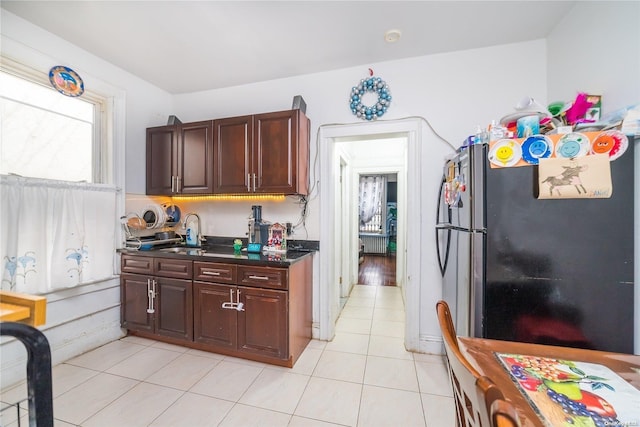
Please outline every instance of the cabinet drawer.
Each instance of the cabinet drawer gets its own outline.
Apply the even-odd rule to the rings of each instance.
[[[219,283],[228,283],[235,284],[237,277],[237,270],[235,265],[229,264],[205,262],[194,261],[194,274],[193,279],[200,281],[207,281]]]
[[[238,268],[238,284],[241,285],[267,288],[282,289],[288,289],[288,269],[283,269],[264,267],[258,267],[244,266],[240,265]]]
[[[166,258],[154,258],[154,269],[155,275],[163,277],[175,278],[192,279],[193,269],[193,265],[192,261]]]
[[[144,274],[153,274],[153,258],[149,257],[136,256],[128,255],[122,255],[121,260],[121,272]]]

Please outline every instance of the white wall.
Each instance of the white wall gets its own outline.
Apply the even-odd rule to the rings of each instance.
[[[145,128],[155,124],[170,113],[172,100],[169,94],[49,33],[0,8],[1,18],[2,54],[46,73],[52,66],[61,64],[73,68],[84,80],[86,90],[95,90],[115,100],[117,116],[115,141],[120,148],[116,154],[119,158],[114,174],[117,185],[124,186],[124,162],[126,155],[126,174],[135,176],[138,170],[144,171],[144,150]],[[41,329],[48,338],[52,352],[52,362],[56,364],[117,338],[123,334],[120,328],[120,303],[119,280],[115,276],[113,279],[47,295],[47,323]],[[11,338],[4,337],[0,348],[1,356],[1,386],[5,387],[25,377],[26,353],[22,344]],[[127,180],[133,184],[131,191],[144,191],[144,182]],[[126,153],[121,152],[126,142]],[[126,110],[126,124],[124,115]]]
[[[560,100],[567,101],[574,99],[578,92],[585,92],[602,95],[602,107],[604,115],[632,105],[640,105],[640,24],[640,2],[579,2],[559,24],[548,38],[548,74],[549,84],[547,92],[550,101]],[[636,261],[640,252],[640,179],[640,138],[636,136],[635,149],[635,245]],[[640,355],[640,262],[635,263],[635,353]]]
[[[604,114],[640,102],[640,24],[640,2],[578,2],[551,33],[547,39],[548,84],[547,95],[550,101],[573,101],[578,92],[603,95],[602,106]]]
[[[543,39],[530,42],[371,64],[329,72],[307,75],[232,88],[175,96],[175,112],[182,121],[189,121],[289,109],[294,95],[302,95],[307,104],[307,114],[311,121],[311,150],[312,180],[317,180],[320,163],[331,160],[321,158],[315,163],[318,146],[317,133],[322,125],[362,123],[351,113],[347,102],[351,87],[367,76],[369,66],[389,85],[393,98],[392,104],[382,121],[417,116],[427,119],[436,131],[456,147],[480,125],[485,125],[513,111],[513,106],[526,94],[546,104],[546,44]],[[421,200],[415,206],[422,206],[421,216],[423,224],[435,224],[435,204],[443,160],[453,149],[431,133],[424,133],[429,136],[421,142],[423,156],[420,192],[408,196]],[[412,279],[424,282],[421,292],[420,335],[429,340],[439,335],[434,306],[441,293],[440,276],[436,262],[434,232],[425,231],[421,256],[421,276]],[[205,215],[202,220],[224,224],[223,228],[234,234],[245,231],[249,204],[225,205],[208,202],[210,215]],[[311,198],[307,223],[308,238],[318,240],[321,233],[320,201],[315,193]],[[314,295],[319,295],[319,288],[332,285],[315,280]],[[530,61],[532,51],[540,56],[526,67],[516,66]],[[270,220],[270,207],[264,207],[262,216]],[[314,298],[314,313],[319,313],[318,300]],[[297,207],[290,206],[291,215],[297,215]],[[325,253],[321,242],[321,256]]]
[[[175,96],[175,113],[183,122],[289,109],[294,95],[302,95],[307,104],[307,115],[311,121],[311,150],[312,180],[316,179],[320,160],[316,162],[318,128],[322,125],[361,122],[351,113],[347,102],[351,87],[367,76],[369,67],[390,86],[393,100],[384,120],[418,116],[426,117],[439,134],[457,146],[480,124],[484,125],[513,111],[513,105],[526,94],[546,103],[546,82],[545,41],[539,41],[372,64],[330,72],[307,75],[231,88]],[[239,224],[238,218],[247,217],[249,202],[233,210],[212,204],[210,209],[215,212],[215,221],[235,235],[244,230],[245,224]],[[310,204],[307,226],[309,239],[319,239],[319,199],[314,199]],[[512,65],[529,59],[531,51],[540,52],[541,59],[516,74]],[[142,171],[135,176],[127,175],[128,187],[139,187],[144,178]],[[441,155],[433,158],[433,163],[424,167],[440,167]],[[435,150],[441,150],[443,142],[432,141]],[[294,217],[299,212],[293,204],[289,207]],[[270,212],[265,208],[262,215],[269,219]]]

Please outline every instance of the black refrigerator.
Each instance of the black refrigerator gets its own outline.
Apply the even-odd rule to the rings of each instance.
[[[486,145],[475,145],[462,149],[445,164],[439,196],[436,230],[437,254],[443,278],[443,298],[450,306],[458,335],[585,348],[633,354],[634,343],[634,142],[630,137],[627,151],[611,163],[612,196],[607,199],[538,199],[538,165],[490,169]],[[452,191],[452,178],[458,191]]]

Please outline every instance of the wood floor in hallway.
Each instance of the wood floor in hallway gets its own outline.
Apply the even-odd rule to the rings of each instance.
[[[359,265],[358,284],[374,286],[396,286],[396,257],[393,255],[364,255],[364,261]]]

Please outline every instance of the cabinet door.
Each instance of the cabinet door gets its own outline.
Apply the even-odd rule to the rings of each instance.
[[[253,169],[257,176],[255,192],[294,194],[299,192],[304,193],[299,186],[301,176],[299,176],[299,158],[299,121],[301,114],[299,110],[292,110],[279,112],[262,114],[254,116],[254,146]]]
[[[213,190],[213,120],[178,125],[178,163],[176,191],[181,194],[210,194]]]
[[[239,299],[244,305],[244,311],[238,312],[238,349],[245,352],[259,354],[276,358],[283,359],[288,357],[288,296],[286,291],[281,291],[244,287],[238,287]]]
[[[250,167],[253,127],[253,121],[252,116],[243,116],[217,120],[214,121],[214,193],[227,194],[252,192],[253,178]]]
[[[192,294],[192,282],[187,280],[163,278],[157,277],[156,284],[157,295],[155,303],[155,332],[160,335],[183,339],[191,341],[193,338],[193,317]]]
[[[126,329],[153,332],[153,315],[148,313],[149,303],[149,293],[151,277],[142,275],[132,274],[122,274],[120,279],[121,283],[121,321],[122,327]]]
[[[146,132],[146,194],[153,195],[171,195],[175,190],[175,182],[174,177],[177,172],[177,167],[178,163],[177,158],[178,153],[177,148],[177,130],[175,126],[162,126],[160,127],[148,128]]]
[[[237,311],[232,309],[226,309],[222,308],[222,304],[226,302],[232,302],[232,291],[234,302],[237,289],[237,287],[225,285],[200,282],[195,281],[194,284],[194,341],[208,344],[215,347],[232,349],[236,349],[237,339]]]

